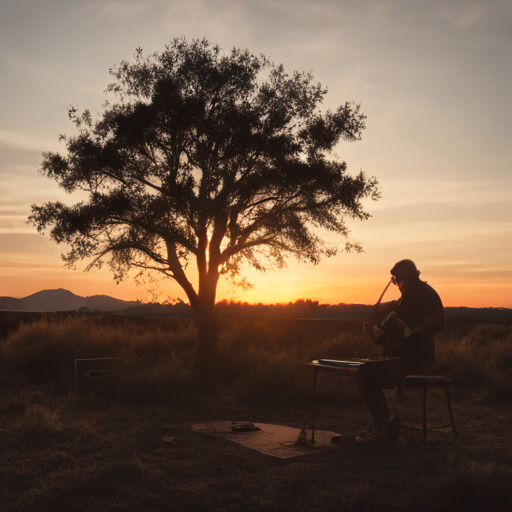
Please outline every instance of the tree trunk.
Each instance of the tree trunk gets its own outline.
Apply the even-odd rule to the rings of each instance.
[[[198,339],[196,365],[196,369],[201,379],[209,380],[215,375],[218,365],[219,360],[218,343],[219,337],[218,318],[214,311],[210,313],[197,315],[198,333]]]
[[[219,335],[218,318],[216,313],[215,302],[218,275],[214,275],[205,276],[204,282],[200,282],[197,305],[194,311],[198,326],[198,339],[196,365],[196,370],[200,378],[210,380],[215,374],[218,368],[219,357],[218,348]]]

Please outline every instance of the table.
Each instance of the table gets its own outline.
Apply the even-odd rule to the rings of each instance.
[[[360,365],[370,361],[370,359],[356,359],[352,360],[345,360],[348,362],[358,364],[352,367],[344,366],[331,366],[327,364],[319,363],[319,360],[313,360],[302,364],[314,369],[313,386],[311,406],[312,422],[312,434],[311,443],[314,444],[315,442],[314,438],[315,434],[315,399],[318,371],[320,370],[335,373],[338,375],[349,375],[355,377],[357,369]]]

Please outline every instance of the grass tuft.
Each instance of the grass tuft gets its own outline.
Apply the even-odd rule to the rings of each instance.
[[[58,435],[62,433],[63,429],[63,425],[59,411],[51,410],[49,406],[36,403],[26,405],[24,413],[17,426],[16,434],[19,440],[28,447],[39,449],[51,445]]]

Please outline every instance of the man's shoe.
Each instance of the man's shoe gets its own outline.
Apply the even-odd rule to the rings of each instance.
[[[363,437],[369,436],[377,433],[377,431],[373,425],[369,426],[362,430],[358,430],[356,433],[356,436]]]
[[[373,426],[370,426],[365,429],[356,432],[356,437],[360,437],[362,438],[374,435],[380,432]]]
[[[375,434],[364,437],[358,436],[356,437],[356,441],[359,446],[373,450],[384,450],[391,449],[395,444],[400,432],[402,426],[399,418],[395,416],[383,431]]]

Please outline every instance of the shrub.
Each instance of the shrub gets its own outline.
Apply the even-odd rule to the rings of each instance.
[[[437,348],[438,371],[442,374],[450,374],[458,384],[470,387],[485,387],[485,399],[497,402],[512,402],[512,326],[508,325],[483,323],[476,325],[464,337],[445,336],[442,343],[438,343]]]
[[[193,368],[196,347],[197,329],[193,320],[186,318],[153,318],[83,315],[40,319],[32,323],[21,324],[17,331],[11,332],[0,346],[0,363],[3,367],[1,385],[6,386],[6,375],[23,375],[32,382],[46,385],[52,394],[66,395],[74,385],[74,358],[117,357],[118,363],[109,378],[95,386],[96,394],[135,403],[162,402],[180,392],[186,393],[193,390]],[[233,388],[232,396],[240,396],[244,402],[262,404],[290,397],[295,400],[294,378],[297,353],[297,320],[288,318],[225,318],[220,321],[220,360],[218,364],[219,385]],[[504,403],[512,401],[512,326],[455,321],[437,338],[437,368],[439,373],[452,376],[459,385],[483,388],[486,401]],[[362,333],[361,321],[349,321],[301,322],[300,359],[364,357],[381,355],[382,349]]]
[[[512,477],[512,470],[495,461],[484,461],[468,459],[453,454],[447,459],[449,483],[446,489],[446,494],[449,500],[453,502],[457,510],[471,511],[492,510],[505,510],[505,505],[510,502],[512,495],[509,485]]]
[[[60,412],[51,410],[48,406],[36,403],[32,403],[25,406],[25,411],[22,418],[18,424],[16,433],[18,438],[27,446],[34,448],[42,448],[52,443],[63,430],[63,425],[60,416]]]
[[[244,357],[252,363],[248,365],[249,371],[241,376],[236,383],[240,391],[241,402],[252,405],[263,405],[278,400],[281,395],[286,392],[290,392],[294,384],[294,379],[295,361],[290,356],[289,351],[283,351],[276,353],[258,348],[250,347]]]

